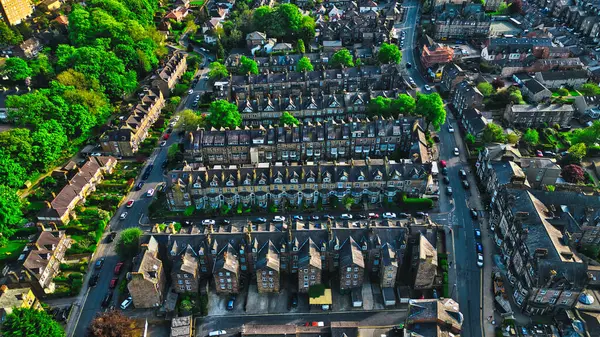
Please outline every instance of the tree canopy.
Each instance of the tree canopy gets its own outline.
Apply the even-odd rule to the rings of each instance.
[[[446,118],[446,111],[442,100],[438,93],[426,94],[422,94],[418,93],[416,103],[416,113],[424,117],[427,123],[426,129],[428,129],[430,124],[438,131],[445,122]]]
[[[209,66],[209,73],[208,75],[211,80],[219,80],[225,78],[229,76],[229,73],[225,65],[224,65],[219,62],[211,62]]]
[[[578,91],[582,93],[585,96],[593,96],[600,95],[600,86],[597,85],[599,84],[593,83],[586,83],[581,86]]]
[[[12,81],[22,81],[29,77],[31,77],[33,72],[25,60],[17,57],[11,57],[6,60],[2,68],[2,72]]]
[[[416,101],[412,96],[405,94],[401,94],[395,99],[391,99],[383,96],[379,96],[371,100],[367,108],[367,112],[370,116],[391,117],[397,118],[400,115],[410,115],[415,113]]]
[[[179,113],[180,118],[176,125],[176,129],[180,130],[189,131],[195,131],[199,128],[205,127],[206,122],[205,120],[206,116],[197,112],[187,109]]]
[[[377,56],[380,63],[385,64],[393,63],[398,64],[400,63],[402,58],[402,54],[398,47],[394,44],[383,43],[380,47],[379,51]]]
[[[309,71],[313,71],[314,69],[312,64],[309,58],[305,56],[301,58],[300,58],[296,66],[296,71],[300,72]]]
[[[502,127],[494,123],[488,123],[484,129],[482,139],[485,143],[498,142],[503,143],[507,141],[506,136]]]
[[[13,234],[15,229],[23,222],[23,214],[21,210],[22,203],[20,197],[16,194],[15,190],[4,185],[0,185],[0,246],[6,243],[9,237]]]
[[[537,130],[533,129],[527,129],[523,136],[523,140],[530,145],[534,145],[538,143],[539,141],[539,134]]]
[[[88,328],[88,335],[91,337],[137,337],[142,335],[142,329],[138,327],[136,321],[131,318],[124,315],[120,311],[114,310],[100,313],[93,320]]]
[[[213,102],[212,102],[209,109],[209,113],[206,117],[206,122],[211,126],[217,128],[226,127],[232,129],[241,125],[242,118],[240,114],[236,105],[225,100],[218,100]]]
[[[345,49],[340,49],[340,50],[333,54],[329,62],[331,66],[340,68],[343,67],[353,67],[354,65],[353,58],[348,49],[343,48]]]
[[[580,166],[575,164],[571,164],[564,167],[563,166],[562,172],[562,176],[567,182],[574,183],[579,183],[584,181],[585,177],[583,168]]]
[[[482,82],[477,85],[477,89],[486,97],[490,96],[493,92],[494,90],[493,86],[489,83],[485,82]]]
[[[47,312],[40,310],[21,308],[14,308],[12,313],[7,316],[2,326],[2,332],[4,337],[33,337],[37,336],[52,337],[64,337],[65,333],[63,329]]]
[[[240,75],[251,74],[258,74],[258,66],[256,62],[254,60],[242,55],[240,58],[239,73]]]
[[[253,22],[256,29],[265,32],[269,37],[284,38],[300,38],[304,40],[311,40],[315,35],[315,24],[314,19],[309,16],[302,14],[297,6],[292,4],[281,4],[275,7],[261,6],[254,11],[253,18]]]
[[[300,123],[301,122],[287,111],[284,111],[280,118],[280,124],[283,125],[299,125]]]
[[[143,233],[141,229],[137,227],[131,227],[133,228],[128,228],[122,231],[120,234],[116,244],[116,251],[118,255],[122,258],[131,258],[137,255],[139,250],[139,238]]]

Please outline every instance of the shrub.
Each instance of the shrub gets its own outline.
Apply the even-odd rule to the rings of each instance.
[[[416,210],[427,210],[432,208],[433,206],[433,202],[431,199],[425,198],[410,198],[405,195],[403,195],[401,200],[400,205],[405,207],[408,208]]]
[[[80,280],[83,279],[83,274],[78,272],[74,272],[69,274],[69,279],[73,280],[78,279]]]

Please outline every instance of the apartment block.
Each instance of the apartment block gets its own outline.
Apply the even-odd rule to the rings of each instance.
[[[12,26],[20,24],[22,22],[33,14],[33,6],[30,0],[0,0],[0,8],[2,16],[8,25]]]
[[[563,125],[569,125],[574,113],[574,109],[572,105],[564,104],[555,104],[521,105],[511,104],[506,107],[504,114],[504,119],[511,125],[522,128],[539,127],[543,125],[552,125],[556,124]]]
[[[142,251],[134,260],[132,271],[127,274],[126,278],[128,282],[127,285],[128,290],[131,295],[135,308],[155,308],[161,306],[165,297],[166,276],[162,262],[158,255],[158,242],[151,236],[147,243],[142,244]]]
[[[437,9],[434,14],[435,21],[434,28],[434,37],[436,40],[457,39],[466,39],[487,38],[489,34],[491,22],[491,16],[486,14],[483,5],[471,3],[462,5],[447,4]]]

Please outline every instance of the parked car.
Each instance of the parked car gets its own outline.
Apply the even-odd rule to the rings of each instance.
[[[297,220],[302,221],[304,219],[303,216],[299,215],[295,215],[291,218],[294,220]]]
[[[227,334],[228,333],[224,330],[217,330],[209,332],[208,336],[211,337],[223,335]]]
[[[128,208],[131,208],[134,204],[134,200],[130,200],[126,203],[126,207]]]
[[[470,214],[473,219],[477,219],[478,218],[478,214],[476,210],[473,208],[470,209]]]
[[[539,157],[543,157],[543,155],[542,151],[538,150],[536,150],[536,156]]]
[[[290,310],[292,308],[296,308],[298,305],[298,295],[295,293],[293,293],[290,298],[290,301],[288,306],[288,310]]]
[[[109,243],[113,242],[116,237],[117,233],[113,231],[108,234],[106,238],[106,242]]]
[[[167,133],[163,136],[163,140],[168,140],[170,136],[171,135]]]
[[[231,296],[227,302],[226,308],[229,312],[230,311],[234,309],[235,302],[236,300],[236,296]]]
[[[483,247],[481,243],[477,242],[476,245],[476,249],[477,253],[483,253]]]
[[[462,179],[466,179],[467,176],[465,171],[466,170],[463,169],[459,170],[459,177]]]
[[[104,307],[108,307],[112,299],[113,293],[111,290],[109,293],[107,293],[102,301],[101,306]]]
[[[483,254],[479,253],[477,255],[477,264],[479,268],[483,267],[483,260],[484,262]]]
[[[105,259],[103,256],[102,258],[98,259],[95,263],[95,268],[96,270],[100,270],[102,267],[104,263]]]
[[[442,175],[444,175],[444,176],[448,174],[448,170],[447,167],[443,167],[441,171]]]
[[[321,218],[317,215],[313,215],[309,217],[311,221],[312,220],[318,220]]]
[[[126,219],[126,218],[128,214],[128,212],[124,212],[120,215],[120,219],[122,220]]]
[[[459,156],[459,149],[455,147],[453,152],[455,156]]]
[[[141,180],[136,186],[135,190],[137,191],[141,190],[144,184],[143,180],[142,182]]]
[[[206,219],[202,221],[202,225],[207,226],[211,225],[215,225],[215,220],[211,219]]]
[[[116,287],[118,280],[118,278],[114,278],[110,280],[109,287],[110,289],[114,289]]]
[[[398,212],[397,217],[401,219],[406,219],[410,217],[410,214],[406,213],[399,213]]]
[[[409,62],[406,63],[406,68],[410,69],[412,66],[413,65]]]
[[[222,225],[227,225],[231,224],[231,221],[227,219],[223,219],[221,222]]]
[[[481,239],[481,233],[480,229],[476,229],[474,230],[475,236],[476,239]]]
[[[340,219],[344,220],[348,220],[353,219],[353,216],[350,214],[345,214],[347,213],[343,214],[340,217]]]
[[[123,310],[127,309],[132,303],[132,298],[130,295],[128,298],[121,303],[120,308]]]
[[[446,189],[446,194],[448,195],[452,195],[453,193],[452,188],[449,186],[447,186]]]
[[[149,197],[152,197],[154,194],[155,190],[153,189],[149,189],[146,194],[148,198]]]
[[[431,87],[430,86],[426,84],[427,85],[424,85],[425,92],[426,91],[431,91]]]
[[[160,147],[164,147],[167,143],[167,141],[161,141],[160,143]]]
[[[396,218],[396,214],[392,212],[385,212],[387,213],[383,213],[382,217],[385,219],[392,219]]]
[[[267,219],[263,217],[259,217],[255,219],[254,218],[254,222],[259,223],[266,223],[267,221]]]
[[[370,219],[377,219],[379,218],[379,214],[375,213],[369,213],[368,216]]]
[[[449,183],[449,178],[446,176],[444,176],[443,179],[442,179],[445,184],[449,184],[450,182]]]
[[[273,219],[274,222],[283,222],[287,219],[283,216],[275,216]]]
[[[99,278],[99,274],[95,274],[91,276],[88,282],[88,285],[91,287],[93,287],[97,285]]]
[[[440,160],[440,161],[439,163],[442,168],[446,168],[447,166],[447,162],[444,160]]]
[[[469,189],[469,184],[467,180],[462,180],[462,184],[465,189]]]
[[[194,90],[193,92],[193,89],[189,89],[188,92],[189,95],[193,94]]]
[[[452,125],[450,124],[448,124],[448,132],[450,133],[454,133],[455,130],[454,129]]]
[[[124,264],[123,262],[118,262],[115,267],[114,270],[114,275],[119,275]]]
[[[326,214],[322,216],[324,217],[323,218],[327,219],[334,220],[334,217],[330,215]]]

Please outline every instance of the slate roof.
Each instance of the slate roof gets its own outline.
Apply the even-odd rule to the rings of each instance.
[[[341,248],[340,255],[340,267],[344,268],[343,267],[355,265],[364,268],[365,266],[364,259],[359,244],[355,241],[353,237],[349,237],[349,239],[345,241]]]

